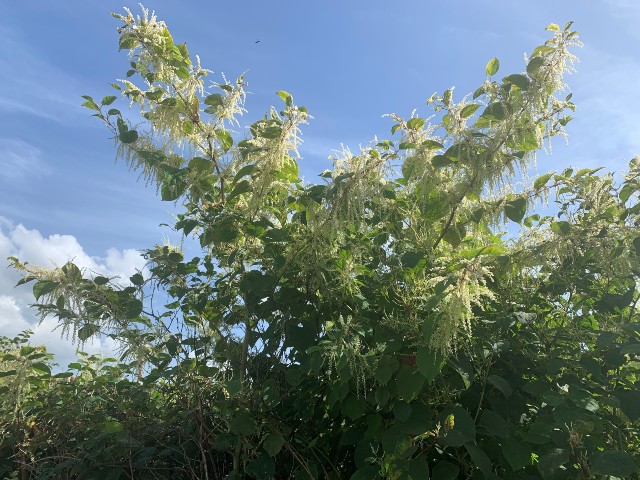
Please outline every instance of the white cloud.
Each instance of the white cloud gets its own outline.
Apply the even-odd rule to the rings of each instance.
[[[145,262],[139,252],[131,249],[119,250],[112,248],[107,251],[104,256],[92,256],[87,254],[74,236],[56,234],[45,237],[37,230],[27,228],[22,225],[13,226],[6,218],[0,217],[0,258],[15,256],[24,261],[45,266],[62,265],[71,259],[81,268],[109,277],[119,277],[125,281],[136,272],[144,269]],[[14,288],[21,275],[12,269],[0,269],[0,335],[11,337],[24,330],[30,329],[34,332],[30,342],[34,344],[45,345],[49,351],[56,355],[56,360],[63,368],[75,359],[76,346],[58,330],[55,318],[47,318],[39,324],[34,312],[29,306],[34,301],[29,284]],[[81,350],[91,353],[101,353],[112,356],[117,348],[116,342],[109,338],[99,338],[83,345]]]
[[[13,182],[22,180],[30,176],[37,176],[48,175],[52,172],[41,160],[42,151],[38,148],[18,139],[0,138],[0,179]]]
[[[25,46],[28,42],[24,41],[18,31],[4,25],[0,25],[0,41],[3,46],[0,50],[0,83],[2,87],[0,94],[0,109],[9,112],[19,112],[61,122],[68,122],[71,116],[79,115],[83,110],[79,105],[81,103],[78,92],[82,90],[76,79],[59,68],[38,56]]]

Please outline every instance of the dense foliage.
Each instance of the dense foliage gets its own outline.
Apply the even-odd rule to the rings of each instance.
[[[126,280],[98,277],[71,264],[51,270],[12,260],[33,288],[40,316],[56,316],[64,331],[81,343],[95,335],[112,336],[122,348],[120,360],[85,356],[61,373],[51,374],[52,357],[42,348],[28,345],[28,334],[0,342],[0,475],[7,478],[158,479],[458,479],[540,479],[636,478],[640,455],[639,324],[637,280],[640,273],[640,160],[634,159],[625,178],[586,169],[543,175],[522,189],[512,187],[515,176],[524,174],[538,151],[570,121],[571,96],[556,97],[574,57],[567,49],[579,43],[570,26],[548,25],[551,38],[528,57],[525,72],[498,78],[499,60],[488,62],[485,81],[473,95],[455,103],[451,90],[429,100],[438,123],[392,115],[392,140],[376,140],[357,153],[341,152],[318,184],[303,183],[299,177],[297,148],[308,114],[286,91],[277,92],[283,105],[241,131],[245,80],[206,85],[209,74],[152,14],[135,17],[128,11],[119,20],[120,49],[129,51],[131,70],[113,88],[141,112],[141,123],[134,125],[115,107],[116,95],[83,103],[111,130],[120,157],[158,189],[163,199],[181,206],[174,230],[200,242],[201,256],[187,259],[177,245],[160,245],[145,251],[149,269]],[[551,196],[550,215],[531,214],[532,209]],[[520,228],[517,236],[502,234],[505,225]]]

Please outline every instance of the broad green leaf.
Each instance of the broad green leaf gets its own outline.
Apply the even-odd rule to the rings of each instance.
[[[36,362],[38,363],[32,363],[31,368],[37,371],[46,375],[50,375],[51,374],[51,370],[49,366],[45,363],[41,362]]]
[[[488,105],[483,112],[478,122],[482,124],[481,120],[490,121],[503,121],[506,117],[506,111],[503,103],[499,102],[495,102]]]
[[[425,377],[414,368],[407,365],[402,365],[396,376],[396,385],[399,397],[407,401],[413,400],[421,390],[425,381]]]
[[[443,417],[453,417],[453,428],[444,434],[443,443],[448,446],[461,446],[468,442],[475,442],[476,433],[475,424],[473,419],[467,410],[461,407],[455,407],[451,409],[443,411]]]
[[[492,58],[487,64],[485,69],[488,76],[492,76],[496,74],[498,72],[500,64],[498,59],[496,58]]]
[[[431,478],[434,480],[454,480],[458,479],[460,468],[456,465],[452,463],[445,460],[440,460],[433,468],[431,474]]]
[[[217,129],[215,133],[221,148],[225,153],[230,150],[233,145],[233,139],[230,133],[226,130],[222,129]]]
[[[558,469],[569,461],[569,454],[565,449],[556,448],[541,456],[538,461],[538,469],[543,478],[551,478]]]
[[[248,412],[239,412],[235,417],[231,419],[229,426],[231,432],[237,435],[242,436],[249,436],[256,432],[256,426],[254,421]]]
[[[279,433],[269,433],[263,441],[262,445],[264,449],[270,456],[275,457],[279,453],[282,448],[284,444],[284,437]]]
[[[416,356],[417,367],[420,372],[425,377],[427,381],[432,381],[437,377],[445,363],[445,359],[441,353],[433,351],[432,349],[424,347],[419,350]]]
[[[640,420],[640,391],[636,390],[619,390],[614,393],[614,396],[620,401],[620,408],[625,415],[632,421]]]
[[[553,175],[552,173],[548,173],[539,177],[535,180],[533,185],[536,190],[538,190],[545,186],[548,181]]]
[[[513,470],[516,471],[526,466],[531,464],[531,457],[532,449],[531,445],[519,441],[515,439],[509,439],[501,444],[502,453]]]
[[[236,182],[243,177],[249,175],[253,173],[256,167],[255,164],[251,164],[243,166],[239,171],[238,171],[234,177],[234,183]]]
[[[130,280],[133,285],[140,286],[144,283],[144,278],[140,273],[136,273],[130,277]]]
[[[208,96],[207,96],[204,101],[205,104],[215,108],[222,106],[224,104],[224,100],[221,94],[213,94]]]
[[[425,124],[425,120],[426,119],[417,117],[415,118],[411,118],[411,119],[407,121],[407,125],[408,129],[413,130],[421,130]]]
[[[408,268],[413,268],[418,265],[421,259],[425,257],[423,252],[407,252],[402,255],[401,260],[403,267]]]
[[[246,467],[246,473],[257,480],[271,480],[275,472],[275,463],[272,457],[268,454],[262,453]]]
[[[528,77],[524,75],[520,74],[514,74],[506,77],[502,80],[512,84],[524,91],[528,89],[530,85],[530,81]]]
[[[243,180],[238,183],[237,183],[235,187],[229,195],[228,194],[227,200],[230,200],[241,194],[248,192],[251,190],[251,185],[249,181],[247,180]]]
[[[287,107],[289,107],[293,106],[293,98],[291,94],[283,90],[281,90],[276,93],[285,103]]]
[[[377,466],[368,465],[360,468],[356,471],[351,476],[348,480],[374,480],[379,478],[379,467]]]
[[[527,65],[526,69],[528,74],[533,77],[537,74],[539,69],[544,65],[544,58],[540,56],[536,56],[532,58],[531,59]]]
[[[117,98],[116,96],[106,96],[102,99],[101,103],[103,106],[107,106],[113,103]]]
[[[596,452],[593,456],[590,462],[590,466],[594,473],[601,475],[622,478],[629,476],[638,471],[638,467],[631,456],[627,453],[623,451],[613,450],[609,450],[604,452]]]
[[[461,119],[462,118],[467,118],[474,114],[479,107],[480,109],[480,104],[470,104],[463,107],[463,108],[460,112]]]
[[[566,221],[556,221],[551,224],[551,229],[556,233],[562,235],[568,235],[571,231],[572,228],[570,223]]]
[[[47,294],[52,292],[58,288],[61,285],[57,282],[49,280],[40,280],[33,285],[33,294],[36,300],[38,300],[43,296]]]
[[[454,165],[456,162],[447,157],[443,155],[435,155],[431,160],[432,163],[434,167],[439,168],[448,167],[446,166]]]
[[[496,412],[492,410],[488,410],[484,409],[482,413],[479,423],[489,434],[496,437],[505,438],[509,436],[509,424]]]
[[[205,158],[199,157],[195,157],[190,160],[188,166],[189,170],[192,170],[201,173],[209,173],[213,171],[213,163],[209,160]]]
[[[510,385],[507,380],[502,377],[498,375],[490,375],[487,377],[487,381],[499,390],[504,396],[508,398],[512,393],[512,389]]]
[[[505,215],[508,219],[513,221],[517,223],[521,222],[526,212],[526,200],[521,197],[506,202],[504,208]]]
[[[401,401],[394,404],[393,411],[394,415],[399,421],[404,422],[408,419],[412,412],[412,407],[406,402]]]
[[[127,130],[129,131],[121,132],[119,136],[119,140],[124,144],[131,144],[137,141],[138,137],[138,134],[136,130]]]
[[[480,448],[472,443],[466,443],[464,446],[474,463],[485,477],[485,478],[489,478],[492,471],[492,463],[490,459],[484,451]]]
[[[79,340],[84,342],[85,341],[92,336],[98,333],[100,329],[98,325],[90,324],[86,324],[78,329],[77,334]]]

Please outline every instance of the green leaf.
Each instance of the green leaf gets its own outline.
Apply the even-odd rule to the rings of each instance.
[[[289,107],[293,106],[293,98],[291,94],[285,91],[281,90],[276,93],[285,103],[286,106]]]
[[[558,469],[569,461],[569,454],[565,449],[555,448],[538,459],[538,469],[543,478],[551,478]]]
[[[275,457],[279,453],[282,448],[284,444],[284,437],[279,433],[270,433],[264,440],[262,445],[264,449],[270,456]]]
[[[255,423],[248,412],[239,412],[235,417],[231,419],[229,426],[231,432],[239,436],[249,436],[256,432],[256,427]]]
[[[144,280],[143,276],[139,273],[136,273],[130,277],[130,280],[133,285],[139,286],[143,285],[144,281]]]
[[[275,472],[275,463],[272,457],[267,454],[262,453],[253,461],[248,465],[246,469],[246,473],[257,480],[270,480],[273,476]]]
[[[412,412],[412,407],[408,403],[401,401],[395,404],[393,408],[394,417],[400,421],[405,422],[410,416]]]
[[[461,118],[467,118],[474,114],[476,111],[480,106],[479,104],[470,104],[466,106],[461,110],[460,114]]]
[[[453,429],[449,430],[443,438],[443,443],[448,446],[461,446],[468,442],[475,442],[476,433],[475,424],[473,419],[467,410],[462,407],[454,407],[453,409],[443,412],[442,419],[452,414],[454,423]]]
[[[84,342],[89,338],[100,331],[99,326],[92,324],[86,324],[77,330],[77,335],[79,340]]]
[[[408,268],[413,268],[418,265],[418,264],[424,257],[424,252],[405,252],[401,257],[401,262],[403,267]]]
[[[534,56],[529,62],[526,68],[528,74],[532,77],[536,75],[538,71],[544,64],[544,58],[540,56]]]
[[[255,164],[250,164],[244,166],[238,171],[234,177],[234,183],[236,182],[243,177],[252,174],[256,167]]]
[[[636,390],[619,390],[614,393],[614,396],[620,401],[620,408],[625,415],[633,422],[640,419],[640,391]]]
[[[268,139],[279,139],[282,134],[282,128],[278,126],[270,126],[258,131],[256,135]]]
[[[386,385],[392,377],[395,372],[399,367],[399,362],[395,358],[385,355],[380,358],[375,374],[374,374],[377,381],[382,385]]]
[[[411,118],[411,119],[407,121],[407,128],[411,130],[421,130],[425,124],[425,120],[426,119],[417,117],[415,118]]]
[[[213,163],[209,160],[205,158],[199,157],[195,157],[189,161],[188,167],[190,171],[191,170],[201,173],[209,173],[213,171]]]
[[[349,480],[372,480],[380,478],[379,475],[379,467],[375,466],[368,465],[360,468],[351,476]]]
[[[566,235],[570,234],[572,228],[570,223],[566,221],[556,221],[558,222],[553,222],[551,225],[551,230],[558,234],[565,236]]]
[[[458,247],[464,239],[466,235],[466,229],[463,223],[459,222],[454,225],[451,225],[444,234],[443,239],[445,241],[454,247]]]
[[[436,378],[444,366],[445,360],[444,356],[440,353],[436,352],[429,348],[421,348],[418,352],[416,356],[417,367],[420,372],[429,382]]]
[[[127,33],[123,33],[125,34],[122,34],[119,40],[119,50],[128,50],[133,48],[136,41],[132,34]]]
[[[407,401],[410,401],[417,397],[423,386],[426,379],[421,373],[417,372],[414,368],[407,365],[402,365],[396,376],[396,385],[399,397]]]
[[[251,190],[251,185],[249,181],[247,180],[241,180],[235,187],[232,192],[228,195],[227,200],[230,200],[241,194],[245,193]]]
[[[480,418],[479,424],[491,435],[496,437],[505,438],[509,437],[509,425],[499,414],[492,410],[484,410]]]
[[[221,94],[214,94],[207,96],[204,101],[205,104],[215,108],[222,106],[223,106],[224,102],[224,100]]]
[[[431,160],[433,166],[437,168],[441,168],[446,167],[452,165],[454,165],[456,162],[447,157],[443,155],[435,155]]]
[[[533,186],[536,190],[538,190],[545,186],[548,181],[553,175],[552,173],[548,173],[539,177],[534,181]]]
[[[457,480],[460,470],[458,466],[445,460],[440,460],[433,468],[431,474],[431,478],[434,480]]]
[[[14,369],[12,369],[10,370],[0,371],[0,378],[14,375],[18,372]]]
[[[549,31],[560,31],[560,26],[554,23],[550,23],[545,29]]]
[[[466,443],[464,446],[474,463],[485,477],[485,478],[489,478],[492,471],[492,463],[490,459],[487,455],[482,449],[475,445],[471,443]]]
[[[501,447],[502,453],[513,470],[516,471],[526,466],[531,464],[531,456],[532,450],[530,445],[521,442],[515,439],[510,439],[502,443]]]
[[[96,104],[92,97],[84,95],[82,96],[86,101],[80,106],[83,106],[87,108],[92,110],[99,111],[100,107]]]
[[[520,74],[514,74],[508,76],[503,79],[504,82],[512,84],[524,91],[528,89],[530,85],[530,81],[528,77],[524,75]]]
[[[526,200],[521,197],[506,202],[504,208],[505,216],[509,219],[517,223],[521,222],[526,212]]]
[[[47,294],[52,292],[59,287],[59,283],[54,281],[48,280],[40,280],[33,285],[33,294],[36,300],[37,301],[41,297]]]
[[[633,459],[629,454],[623,451],[613,450],[602,452],[596,452],[590,462],[590,465],[593,472],[600,475],[622,478],[629,476],[636,472],[638,468]]]
[[[51,374],[51,370],[49,366],[46,363],[40,362],[31,365],[31,368],[41,373],[46,375],[50,375]]]
[[[112,96],[107,96],[103,97],[101,103],[103,106],[107,106],[113,103],[117,98],[118,97],[114,96],[110,95]]]
[[[503,378],[497,375],[491,375],[487,377],[487,381],[499,390],[504,396],[508,398],[512,393],[512,389],[509,383]]]
[[[138,134],[136,130],[127,130],[129,131],[121,132],[119,136],[119,140],[124,144],[130,144],[135,142],[138,138]]]
[[[225,153],[230,150],[233,145],[233,138],[227,130],[221,129],[214,131],[219,142],[220,146]]]
[[[495,102],[488,105],[483,112],[481,116],[482,120],[493,120],[500,121],[505,119],[506,115],[506,111],[504,105],[500,102]]]
[[[487,64],[485,69],[488,76],[492,76],[496,74],[498,72],[500,64],[499,65],[499,60],[496,58],[492,58]]]

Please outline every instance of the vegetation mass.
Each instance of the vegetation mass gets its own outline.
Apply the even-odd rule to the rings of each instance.
[[[210,82],[211,73],[175,41],[164,23],[145,10],[137,17],[127,11],[118,18],[119,48],[129,53],[130,68],[101,102],[85,95],[85,105],[113,136],[119,158],[180,209],[173,228],[201,250],[201,255],[187,258],[179,246],[167,244],[145,250],[148,268],[127,279],[99,277],[72,264],[47,269],[11,259],[32,287],[40,317],[56,317],[63,332],[81,343],[99,335],[115,338],[121,349],[118,360],[85,355],[57,374],[46,348],[29,345],[29,333],[0,340],[0,477],[18,479],[397,479],[581,479],[636,478],[640,456],[640,324],[637,309],[640,268],[640,160],[634,158],[621,176],[589,169],[548,173],[516,189],[516,177],[525,177],[538,151],[563,132],[575,105],[561,91],[579,39],[570,26],[548,25],[549,39],[528,56],[524,72],[501,76],[497,58],[487,62],[486,79],[474,93],[456,102],[450,89],[427,100],[435,120],[391,114],[391,140],[375,140],[355,153],[344,149],[316,185],[301,181],[298,166],[301,130],[311,116],[288,92],[277,92],[279,105],[243,130],[245,80]],[[139,111],[138,124],[113,106],[120,96]],[[549,214],[532,213],[549,198]],[[505,227],[518,228],[518,235],[504,235]]]

